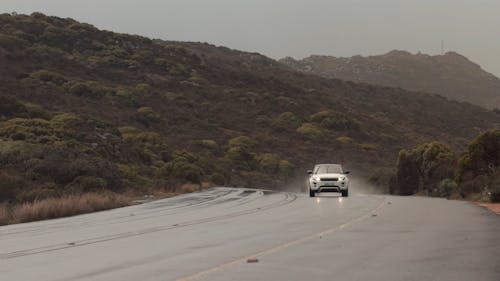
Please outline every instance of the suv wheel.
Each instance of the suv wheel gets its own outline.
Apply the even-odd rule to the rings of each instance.
[[[316,193],[314,190],[309,189],[309,196],[311,197],[315,197]]]
[[[341,193],[342,197],[348,197],[348,190],[342,190]]]

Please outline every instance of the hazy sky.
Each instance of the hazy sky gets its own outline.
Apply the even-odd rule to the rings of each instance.
[[[437,54],[441,53],[441,40],[445,42],[445,50],[457,51],[478,63],[486,70],[500,76],[500,0],[272,0],[53,0],[0,0],[0,12],[30,13],[36,11],[51,15],[74,18],[108,30],[170,40],[200,41],[242,50],[259,52],[274,58],[289,56],[300,58],[313,54],[322,54],[338,56],[367,55],[382,54],[394,49]]]

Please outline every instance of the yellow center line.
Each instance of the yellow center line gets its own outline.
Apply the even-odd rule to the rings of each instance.
[[[200,278],[208,275],[212,273],[224,270],[233,266],[237,264],[245,262],[250,259],[267,256],[285,249],[313,240],[317,239],[323,236],[331,234],[371,217],[372,217],[373,212],[377,211],[384,206],[385,198],[383,198],[378,206],[366,214],[351,220],[338,226],[333,227],[320,232],[281,244],[272,248],[255,253],[251,255],[247,256],[225,263],[219,265],[209,269],[190,275],[178,279],[175,281],[187,281],[196,280]]]

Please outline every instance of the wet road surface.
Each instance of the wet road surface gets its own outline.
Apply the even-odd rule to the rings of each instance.
[[[0,280],[18,281],[72,280],[253,280],[500,280],[500,217],[482,208],[466,202],[417,197],[397,197],[377,195],[354,195],[345,199],[334,194],[311,198],[303,194],[232,188],[216,188],[204,191],[114,210],[62,219],[0,227]]]

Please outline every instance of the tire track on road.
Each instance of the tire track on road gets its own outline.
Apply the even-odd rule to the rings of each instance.
[[[25,256],[56,251],[71,248],[84,246],[99,243],[132,237],[163,231],[184,227],[217,221],[255,213],[280,207],[291,203],[297,199],[297,195],[292,193],[281,193],[284,195],[283,199],[260,207],[239,211],[231,213],[184,222],[159,226],[121,233],[110,235],[96,237],[94,238],[77,241],[66,243],[61,243],[47,246],[0,254],[0,259],[10,259]]]

